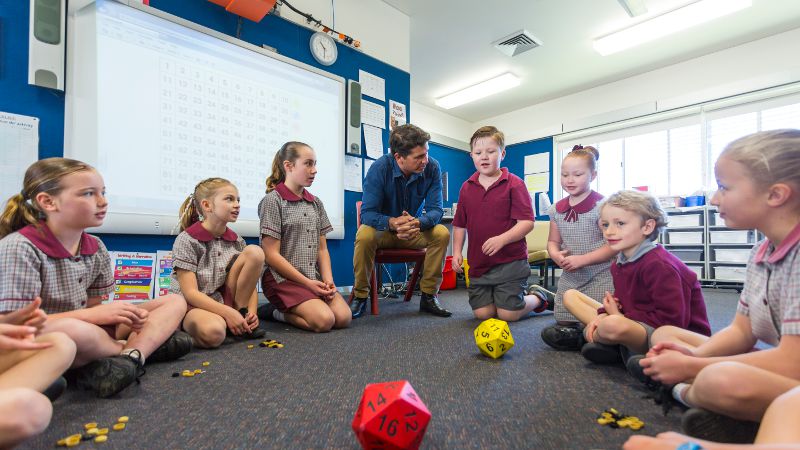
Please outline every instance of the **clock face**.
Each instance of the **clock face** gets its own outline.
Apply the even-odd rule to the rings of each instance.
[[[310,41],[310,49],[313,57],[321,64],[327,66],[331,65],[336,61],[338,54],[337,46],[334,40],[327,34],[320,32],[312,34]]]

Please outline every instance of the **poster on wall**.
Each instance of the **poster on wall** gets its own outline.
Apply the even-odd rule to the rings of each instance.
[[[115,284],[113,293],[109,299],[113,301],[119,300],[132,301],[145,301],[152,298],[155,282],[156,253],[124,252],[113,252],[109,252]]]
[[[390,101],[390,115],[389,120],[390,130],[392,130],[396,127],[407,123],[406,112],[406,107],[404,104],[391,100]]]
[[[167,295],[171,281],[171,277],[173,268],[173,260],[172,251],[159,250],[157,251],[156,266],[158,271],[157,274],[157,281],[155,289],[155,298]]]

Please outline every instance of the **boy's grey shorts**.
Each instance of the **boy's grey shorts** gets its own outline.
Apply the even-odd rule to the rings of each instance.
[[[525,307],[524,297],[530,270],[527,260],[519,260],[497,265],[478,278],[470,277],[470,286],[468,290],[470,306],[473,310],[493,304],[500,309],[516,311]]]

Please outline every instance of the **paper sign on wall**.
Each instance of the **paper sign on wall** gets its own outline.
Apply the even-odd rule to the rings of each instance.
[[[123,252],[109,252],[115,283],[111,300],[144,301],[148,300],[152,297],[155,281],[155,268],[157,253]]]
[[[396,127],[407,123],[406,112],[406,108],[404,104],[390,100],[389,105],[390,113],[389,122],[390,130],[392,130]]]
[[[157,253],[157,259],[156,266],[158,271],[157,276],[157,284],[155,290],[155,298],[160,297],[168,294],[168,290],[171,283],[171,277],[173,269],[173,258],[172,251],[159,250]]]

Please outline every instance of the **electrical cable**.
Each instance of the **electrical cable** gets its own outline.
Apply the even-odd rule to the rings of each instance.
[[[343,33],[337,31],[333,28],[325,25],[318,19],[314,18],[311,14],[303,12],[296,8],[285,0],[278,0],[278,3],[287,7],[302,17],[306,19],[307,23],[312,23],[316,27],[322,27],[324,33],[332,33],[339,38],[340,41],[356,48],[360,47],[360,41],[357,40]],[[334,17],[334,24],[335,22],[335,15]],[[332,1],[333,6],[333,0]]]

